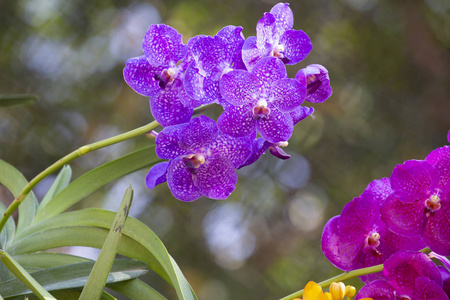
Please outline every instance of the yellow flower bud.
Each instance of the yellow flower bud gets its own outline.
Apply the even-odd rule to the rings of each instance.
[[[329,289],[332,296],[334,300],[342,300],[344,297],[346,290],[344,283],[340,282],[334,282],[330,285]]]
[[[348,285],[345,288],[345,296],[349,299],[350,299],[355,296],[356,292],[356,288],[352,286]]]

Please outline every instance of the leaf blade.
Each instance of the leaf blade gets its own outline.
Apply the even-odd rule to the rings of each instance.
[[[120,239],[122,235],[122,230],[126,221],[133,197],[133,190],[130,185],[127,189],[124,196],[119,209],[115,217],[112,225],[104,243],[102,249],[85,285],[79,299],[82,300],[96,299],[100,297],[105,285],[112,265],[118,249]]]
[[[45,210],[40,210],[36,216],[35,223],[57,215],[63,212],[71,206],[98,189],[112,181],[133,172],[152,165],[160,161],[156,156],[153,145],[133,152],[115,160],[102,165],[84,174],[75,180],[48,202]]]
[[[0,183],[1,183],[10,190],[14,197],[17,197],[25,186],[29,183],[25,178],[16,168],[4,161],[0,159]],[[16,235],[30,225],[34,220],[37,204],[37,200],[33,192],[30,192],[27,196],[22,202],[18,209],[19,209],[19,216],[16,231]]]

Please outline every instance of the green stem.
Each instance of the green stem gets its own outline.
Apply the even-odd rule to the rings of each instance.
[[[365,275],[382,271],[383,267],[383,263],[378,265],[374,266],[355,270],[347,272],[318,283],[322,288],[328,287],[332,282],[340,282],[359,276]],[[290,300],[295,298],[300,297],[303,295],[304,290],[303,289],[301,290],[293,293],[287,296],[280,299],[281,300]]]
[[[318,283],[323,289],[329,286],[334,282],[342,282],[349,279],[359,276],[380,272],[383,270],[383,264],[373,266],[359,269],[347,272]],[[280,299],[281,300],[291,300],[295,298],[301,297],[303,295],[304,289],[293,293]],[[419,251],[427,254],[432,251],[427,247]]]
[[[73,160],[90,152],[136,137],[149,132],[160,125],[158,122],[154,121],[146,125],[116,136],[107,139],[83,146],[65,156],[50,166],[39,174],[28,183],[17,197],[13,201],[6,210],[0,222],[0,232],[2,231],[8,219],[26,197],[31,190],[43,179]],[[194,110],[194,114],[198,114],[207,110],[211,107],[211,104],[198,107]]]
[[[90,152],[133,138],[151,131],[160,124],[154,120],[153,122],[125,133],[100,141],[83,146],[63,157],[47,168],[30,181],[13,201],[6,210],[0,222],[0,232],[2,231],[8,219],[21,203],[32,189],[43,179],[73,160]]]

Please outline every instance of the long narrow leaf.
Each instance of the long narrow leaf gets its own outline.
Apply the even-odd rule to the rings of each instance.
[[[17,95],[4,95],[0,96],[0,106],[6,106],[23,105],[33,103],[38,99],[38,95],[26,94],[21,94]]]
[[[43,210],[49,201],[57,194],[62,190],[67,187],[70,181],[72,175],[72,171],[69,165],[65,165],[61,170],[58,175],[55,179],[52,185],[40,203],[38,208],[36,214],[38,214],[40,210]]]
[[[4,251],[0,250],[0,259],[17,278],[20,282],[24,284],[28,289],[41,299],[45,300],[56,299],[49,293],[29,274],[14,258]],[[3,296],[7,297],[6,293],[0,292]]]
[[[28,183],[24,176],[15,168],[11,165],[0,159],[0,182],[8,188],[15,197],[17,197],[21,191]],[[16,231],[19,232],[29,226],[33,222],[35,215],[37,203],[36,197],[34,195],[31,191],[23,201],[19,207],[19,217]]]
[[[15,233],[15,225],[14,221],[12,217],[10,217],[5,225],[5,227],[0,234],[0,247],[3,249],[11,242],[14,237]],[[4,214],[6,210],[6,207],[0,201],[0,215]],[[0,273],[0,278],[1,276],[1,271]]]
[[[144,224],[137,220],[131,217],[127,219],[124,229],[122,239],[129,238],[130,242],[121,241],[118,253],[137,259],[143,260],[151,266],[149,267],[174,286],[180,299],[196,299],[195,295],[191,290],[186,280],[181,272],[176,272],[172,261],[164,245],[153,231]],[[63,233],[58,233],[58,228],[76,228],[82,226],[94,226],[104,228],[110,228],[115,214],[105,210],[92,208],[62,214],[34,225],[27,230],[21,240],[15,241],[7,248],[12,253],[23,253],[58,247],[56,242],[47,245],[47,248],[42,245],[35,245],[37,244],[48,243],[51,238],[44,235],[53,235],[55,239],[59,239],[56,234],[62,238],[65,238]],[[126,252],[131,253],[137,246],[142,247],[147,250],[143,258],[123,254]],[[80,238],[78,242],[82,243],[87,239]],[[92,244],[97,241],[92,241],[91,247],[100,247]],[[79,245],[89,246],[84,243]],[[71,239],[76,239],[73,235]],[[77,245],[75,240],[73,245]]]
[[[126,191],[120,206],[104,244],[96,262],[91,272],[79,300],[99,299],[107,281],[108,275],[109,273],[118,249],[119,243],[124,225],[127,218],[133,197],[133,190],[130,185]]]
[[[107,287],[112,289],[131,299],[141,299],[162,300],[167,300],[167,298],[163,296],[153,288],[142,281],[136,278],[134,279],[120,282],[109,284],[107,284]]]
[[[156,156],[154,149],[156,147],[152,146],[137,151],[105,164],[86,173],[75,180],[59,193],[47,204],[45,209],[39,211],[35,219],[35,223],[57,215],[63,212],[74,204],[90,194],[108,183],[125,175],[149,166],[161,161]]]
[[[93,261],[79,263],[56,267],[35,272],[30,274],[40,285],[43,288],[48,291],[77,288],[83,287],[86,283],[94,263]],[[148,266],[143,262],[137,260],[123,259],[115,260],[106,282],[111,283],[118,282],[135,278],[145,274],[148,270]],[[0,284],[0,294],[5,297],[9,297],[28,294],[32,292],[30,289],[23,285],[21,281],[16,278],[7,281]],[[101,295],[101,291],[98,297],[99,299]],[[98,299],[93,297],[89,299]]]
[[[25,268],[32,267],[44,269],[45,268],[49,268],[77,263],[91,261],[90,259],[62,253],[39,252],[37,253],[33,253],[20,255],[13,257]],[[131,299],[141,299],[164,300],[168,300],[154,289],[136,277],[133,279],[119,282],[107,283],[107,287],[112,289]],[[52,293],[57,297],[57,295],[53,291]],[[77,294],[79,297],[80,293]]]

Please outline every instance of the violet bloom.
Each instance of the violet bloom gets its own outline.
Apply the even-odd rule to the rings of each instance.
[[[285,152],[282,148],[286,147],[288,144],[288,142],[281,142],[273,143],[269,142],[262,138],[258,138],[253,140],[253,147],[252,154],[248,158],[244,164],[239,167],[239,169],[246,166],[250,165],[255,162],[268,150],[274,156],[280,159],[285,160],[290,158],[290,155]],[[294,125],[312,114],[315,110],[311,107],[301,107],[290,113],[293,120]]]
[[[371,298],[375,300],[449,300],[442,288],[443,284],[441,275],[437,267],[425,254],[418,252],[410,252],[402,251],[391,256],[384,264],[383,273],[387,280],[376,280],[365,286],[360,290],[355,299],[356,300],[364,298]]]
[[[312,48],[311,42],[308,36],[302,30],[292,30],[294,20],[293,15],[288,3],[278,3],[271,9],[270,13],[265,13],[257,24],[256,31],[257,37],[251,36],[245,41],[242,52],[243,60],[248,70],[252,70],[255,64],[262,58],[270,56],[279,58],[283,63],[292,65],[298,63],[308,55]]]
[[[218,119],[218,126],[221,131],[235,137],[250,136],[255,130],[266,140],[272,143],[287,141],[292,135],[294,123],[290,113],[299,108],[305,98],[306,88],[298,80],[288,78],[285,66],[281,61],[273,57],[267,57],[260,60],[250,72],[243,70],[234,70],[223,75],[220,84],[220,90],[223,97],[229,104],[223,106],[225,110]]]
[[[424,245],[419,238],[418,241],[398,235],[388,230],[380,215],[379,206],[391,192],[388,179],[384,178],[372,182],[360,197],[355,198],[350,202],[346,204],[340,216],[333,217],[324,227],[321,244],[323,253],[330,262],[341,270],[348,271],[375,265],[382,263],[393,254],[401,250],[418,250],[424,248]],[[364,275],[361,279],[366,282],[382,278],[381,274]]]
[[[428,155],[425,161],[412,160],[408,161],[401,165],[397,165],[393,171],[391,178],[391,184],[394,192],[386,201],[381,208],[381,214],[388,228],[394,232],[406,236],[415,238],[417,240],[422,239],[431,250],[442,255],[450,255],[450,186],[449,182],[450,176],[450,146],[444,146],[433,151]]]
[[[173,195],[178,199],[184,201],[192,201],[204,196],[214,199],[226,199],[234,189],[238,178],[234,170],[245,162],[251,151],[252,143],[250,138],[233,138],[218,131],[215,121],[205,116],[200,116],[187,123],[167,127],[159,133],[156,139],[156,154],[163,159],[169,159],[168,164],[167,162],[155,165],[148,173],[146,180],[149,189],[166,180]]]
[[[223,74],[233,69],[244,68],[241,56],[241,51],[244,40],[242,33],[242,27],[230,26],[223,27],[215,37],[205,36],[200,36],[196,38],[191,47],[192,60],[187,69],[184,84],[187,93],[193,100],[186,104],[192,108],[198,107],[197,106],[214,102],[218,103],[220,99],[219,81]]]
[[[295,77],[298,80],[306,86],[306,95],[305,100],[314,103],[322,103],[326,101],[332,94],[332,89],[330,85],[330,81],[327,69],[319,64],[314,64],[308,66],[305,68],[298,71]]]
[[[144,38],[143,45],[143,49],[144,55],[127,60],[126,65],[123,71],[125,82],[138,93],[145,96],[150,97],[150,105],[153,116],[162,126],[167,126],[187,122],[192,116],[193,110],[182,103],[188,101],[189,96],[187,95],[183,86],[183,73],[188,62],[178,63],[187,55],[188,47],[182,43],[182,36],[176,30],[169,26],[162,24],[150,26]]]

